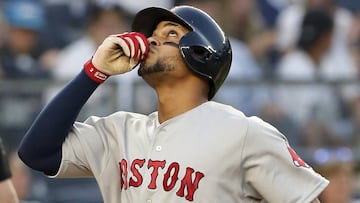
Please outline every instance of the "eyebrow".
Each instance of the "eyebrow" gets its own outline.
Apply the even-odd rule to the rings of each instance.
[[[166,22],[168,23],[164,24],[164,27],[171,26],[180,27],[180,24],[172,22]]]
[[[178,23],[173,22],[169,21],[171,22],[166,22],[163,27],[169,27],[173,26],[181,29],[181,30],[186,32],[187,31],[189,30],[184,26]]]
[[[178,28],[183,31],[185,32],[185,30],[188,30],[186,28],[181,25],[181,24],[169,21],[165,23],[162,27],[163,28],[170,27],[174,27]],[[153,32],[154,35],[155,31],[155,29]]]

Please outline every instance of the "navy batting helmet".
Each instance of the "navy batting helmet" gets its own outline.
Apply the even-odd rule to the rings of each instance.
[[[179,48],[182,55],[189,68],[199,75],[210,80],[210,90],[208,95],[208,99],[211,100],[226,78],[229,72],[232,59],[232,53],[230,43],[222,30],[219,26],[209,15],[197,8],[189,6],[177,6],[170,10],[156,7],[147,8],[137,13],[134,19],[132,26],[133,31],[144,33],[145,36],[150,37],[158,24],[162,21],[170,21],[178,23],[184,26],[191,31],[185,35],[180,39]]]

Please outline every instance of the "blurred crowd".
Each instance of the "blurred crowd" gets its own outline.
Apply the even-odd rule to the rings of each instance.
[[[232,66],[227,80],[214,99],[231,105],[239,109],[249,116],[256,115],[275,126],[286,135],[290,143],[306,161],[312,164],[316,170],[331,180],[331,184],[321,198],[324,203],[344,203],[355,202],[360,192],[359,170],[360,152],[360,2],[349,0],[145,0],[131,0],[1,0],[0,5],[0,82],[19,81],[30,81],[26,85],[30,86],[34,80],[45,80],[51,83],[66,82],[70,80],[81,70],[84,63],[89,59],[106,36],[131,30],[131,20],[136,12],[148,6],[158,6],[169,8],[175,5],[186,4],[200,8],[210,14],[223,28],[230,38],[233,54]],[[139,80],[134,71],[121,77],[112,77],[111,81],[118,85],[119,98],[129,98],[133,93],[132,85]],[[135,101],[137,109],[132,109],[126,101],[120,105],[122,110],[133,110],[143,113],[149,113],[155,109],[156,104],[140,99]],[[25,188],[32,192],[23,196],[24,200],[46,195],[48,188],[35,178],[36,189]],[[151,98],[155,94],[150,90],[139,89],[137,94]],[[0,95],[0,112],[10,112],[3,107],[5,95]],[[92,99],[103,103],[101,93]],[[11,109],[9,119],[14,119],[16,109]],[[19,178],[29,187],[30,178]],[[7,131],[0,129],[0,135],[6,138]],[[20,129],[15,141],[23,136]],[[17,145],[16,141],[9,147],[15,150]],[[14,161],[23,171],[26,167]],[[45,105],[32,103],[32,107]]]

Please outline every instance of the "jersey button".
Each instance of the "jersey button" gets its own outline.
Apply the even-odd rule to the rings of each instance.
[[[159,152],[162,150],[162,146],[158,145],[159,146],[156,146],[155,150]]]

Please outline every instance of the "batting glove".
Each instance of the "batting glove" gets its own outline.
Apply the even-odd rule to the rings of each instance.
[[[147,39],[143,34],[136,32],[130,32],[117,35],[111,35],[105,39],[103,43],[99,46],[97,50],[93,56],[91,62],[92,68],[96,67],[97,71],[99,71],[105,75],[115,75],[124,73],[132,70],[139,63],[146,58],[149,51],[149,45]],[[85,67],[86,70],[86,64]]]

